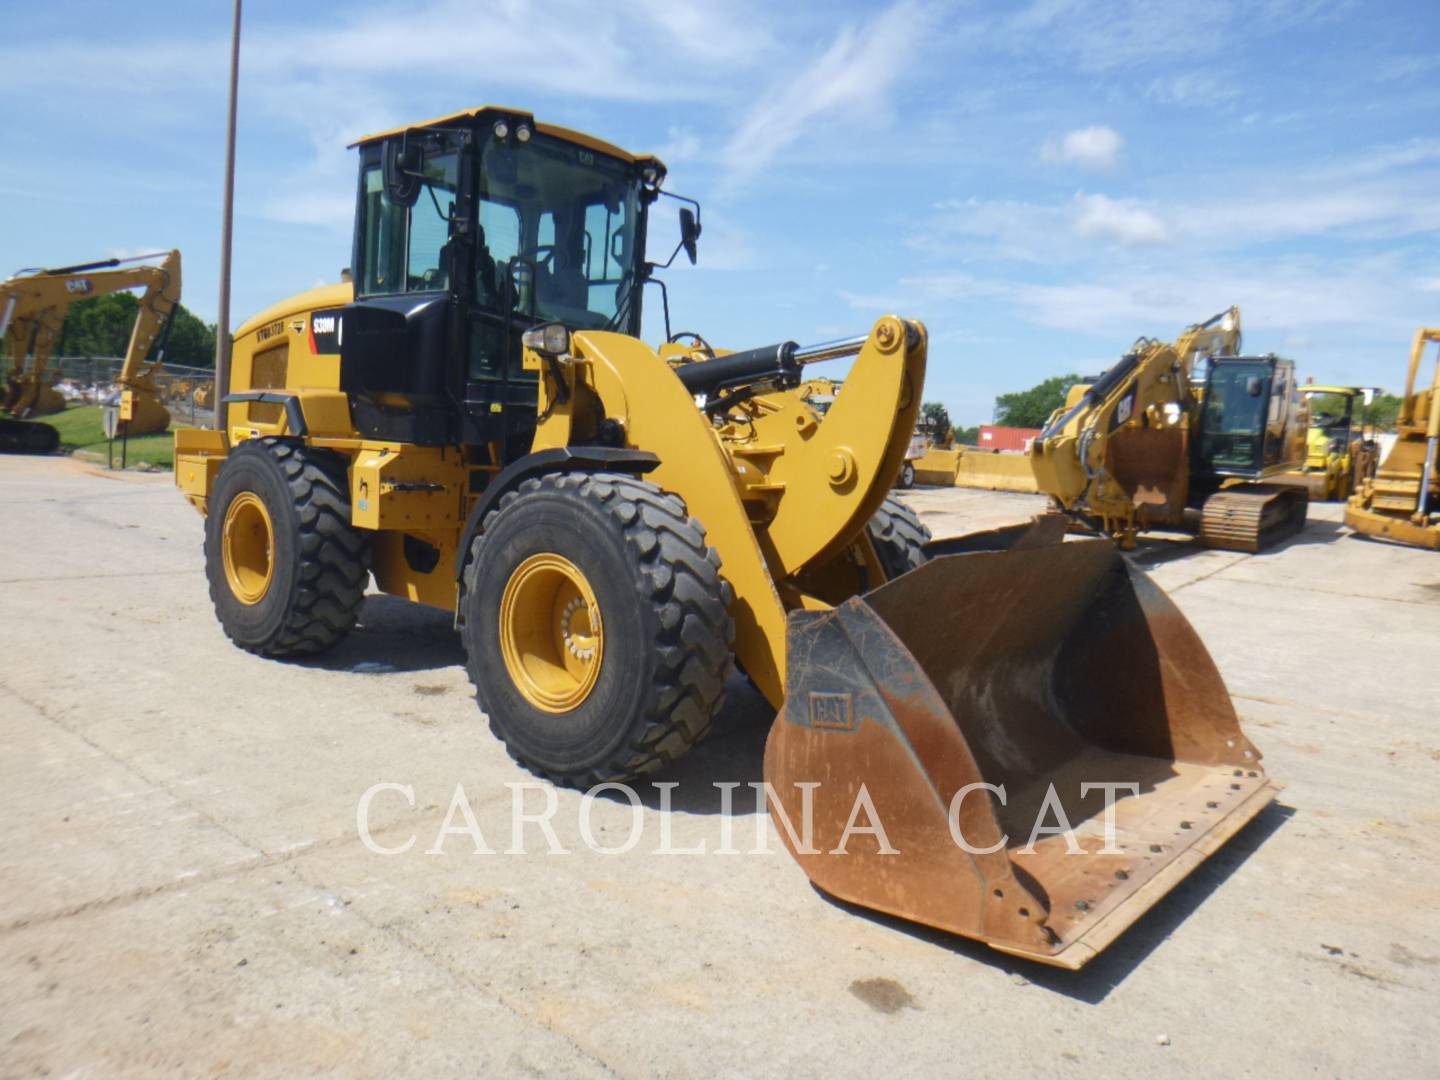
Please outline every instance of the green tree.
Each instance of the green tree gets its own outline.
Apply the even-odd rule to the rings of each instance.
[[[1365,425],[1388,431],[1394,431],[1402,400],[1399,396],[1379,392],[1368,406],[1361,406],[1360,412]]]
[[[953,436],[956,443],[971,446],[978,445],[979,439],[979,425],[974,426],[963,427],[957,427],[953,429]]]
[[[139,308],[139,300],[131,292],[119,292],[75,302],[70,308],[56,348],[56,355],[117,357],[124,356]],[[167,360],[176,364],[201,367],[213,367],[215,342],[215,327],[200,320],[180,304],[172,314],[165,354]]]
[[[196,367],[213,368],[214,364],[216,343],[216,326],[205,322],[191,313],[182,305],[178,305],[172,316],[172,325],[166,347],[166,360],[172,363]]]
[[[996,399],[996,411],[997,423],[1008,426],[1030,428],[1038,428],[1042,426],[1054,410],[1062,406],[1069,388],[1083,379],[1074,373],[1053,377],[1027,390],[1000,395]]]

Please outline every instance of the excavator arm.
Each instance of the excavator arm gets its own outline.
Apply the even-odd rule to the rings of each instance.
[[[3,408],[21,419],[58,411],[64,404],[45,381],[46,370],[70,306],[77,301],[141,287],[145,288],[117,383],[135,396],[131,434],[166,429],[170,417],[155,398],[153,376],[160,359],[144,368],[144,361],[163,332],[181,295],[181,257],[177,250],[125,260],[112,259],[94,263],[21,273],[0,284],[0,336],[6,340],[15,363]],[[159,264],[126,264],[159,257]]]
[[[1186,499],[1186,435],[1195,403],[1189,383],[1198,358],[1238,353],[1241,340],[1239,308],[1233,307],[1187,329],[1171,344],[1143,338],[1094,383],[1073,386],[1065,405],[1052,415],[1032,445],[1031,457],[1039,488],[1056,499],[1066,511],[1099,519],[1105,529],[1130,539],[1145,521],[1177,521]],[[1119,470],[1134,480],[1126,486],[1115,478]]]

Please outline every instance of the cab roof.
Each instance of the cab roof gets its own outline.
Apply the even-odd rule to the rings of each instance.
[[[364,145],[409,131],[433,128],[461,121],[476,121],[491,115],[498,119],[503,118],[511,122],[527,121],[540,133],[574,143],[632,164],[654,162],[663,169],[663,163],[653,155],[635,155],[612,144],[588,134],[563,127],[536,121],[528,111],[493,105],[484,105],[474,108],[462,110],[443,116],[366,135],[349,144],[351,148]]]

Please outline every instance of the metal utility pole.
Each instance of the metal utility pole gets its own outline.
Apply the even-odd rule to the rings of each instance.
[[[225,175],[224,179],[220,260],[220,278],[217,322],[214,393],[216,429],[222,431],[227,429],[228,408],[224,404],[224,397],[228,391],[231,345],[230,322],[231,268],[231,249],[233,218],[237,102],[242,0],[234,0],[228,106],[228,118]]]

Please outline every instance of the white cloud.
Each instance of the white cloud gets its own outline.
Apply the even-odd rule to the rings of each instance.
[[[836,115],[853,128],[857,115],[873,117],[885,110],[894,85],[911,61],[917,27],[925,15],[914,2],[902,0],[860,28],[844,27],[835,36],[826,51],[802,70],[787,72],[756,100],[729,140],[723,156],[729,166],[726,184],[739,183],[757,174],[822,121]]]
[[[1169,230],[1157,216],[1130,200],[1116,200],[1101,194],[1091,194],[1077,193],[1073,201],[1076,212],[1073,229],[1080,237],[1112,240],[1125,245],[1142,245],[1163,243],[1170,239]]]
[[[1238,302],[1247,330],[1266,335],[1274,347],[1287,337],[1326,340],[1315,329],[1344,327],[1370,334],[1391,335],[1402,341],[1413,332],[1413,292],[1396,284],[1405,282],[1409,265],[1397,256],[1376,256],[1337,267],[1323,259],[1288,256],[1253,257],[1240,262],[1222,256],[1178,261],[1167,259],[1099,265],[1082,281],[1040,282],[944,272],[902,278],[891,295],[847,295],[843,297],[855,309],[870,310],[893,305],[920,313],[965,302],[1012,305],[1028,319],[1048,328],[1110,338],[1122,345],[1142,333],[1172,339],[1180,329]]]
[[[1054,163],[1071,164],[1088,170],[1109,171],[1116,167],[1124,141],[1121,135],[1107,126],[1093,126],[1070,131],[1060,139],[1047,141],[1042,147],[1041,154],[1043,160]]]
[[[1419,291],[1430,293],[1440,293],[1440,277],[1433,277],[1432,278],[1422,279],[1418,284]]]
[[[1374,77],[1376,82],[1389,82],[1406,81],[1426,73],[1440,65],[1440,57],[1430,56],[1409,55],[1393,57],[1381,63]]]
[[[1102,73],[1169,62],[1191,65],[1211,57],[1224,57],[1238,37],[1259,38],[1303,23],[1331,17],[1337,5],[1318,0],[1193,0],[1182,4],[1163,0],[1038,0],[997,26],[993,37],[1014,52],[1030,52],[1038,41],[1063,63],[1085,72]]]
[[[1159,104],[1202,107],[1215,107],[1227,105],[1240,96],[1240,91],[1233,78],[1204,71],[1188,71],[1181,74],[1153,79],[1145,91],[1145,99]]]
[[[669,128],[667,142],[655,151],[656,155],[670,167],[679,162],[693,161],[701,156],[702,142],[699,136],[689,129],[673,126]]]

